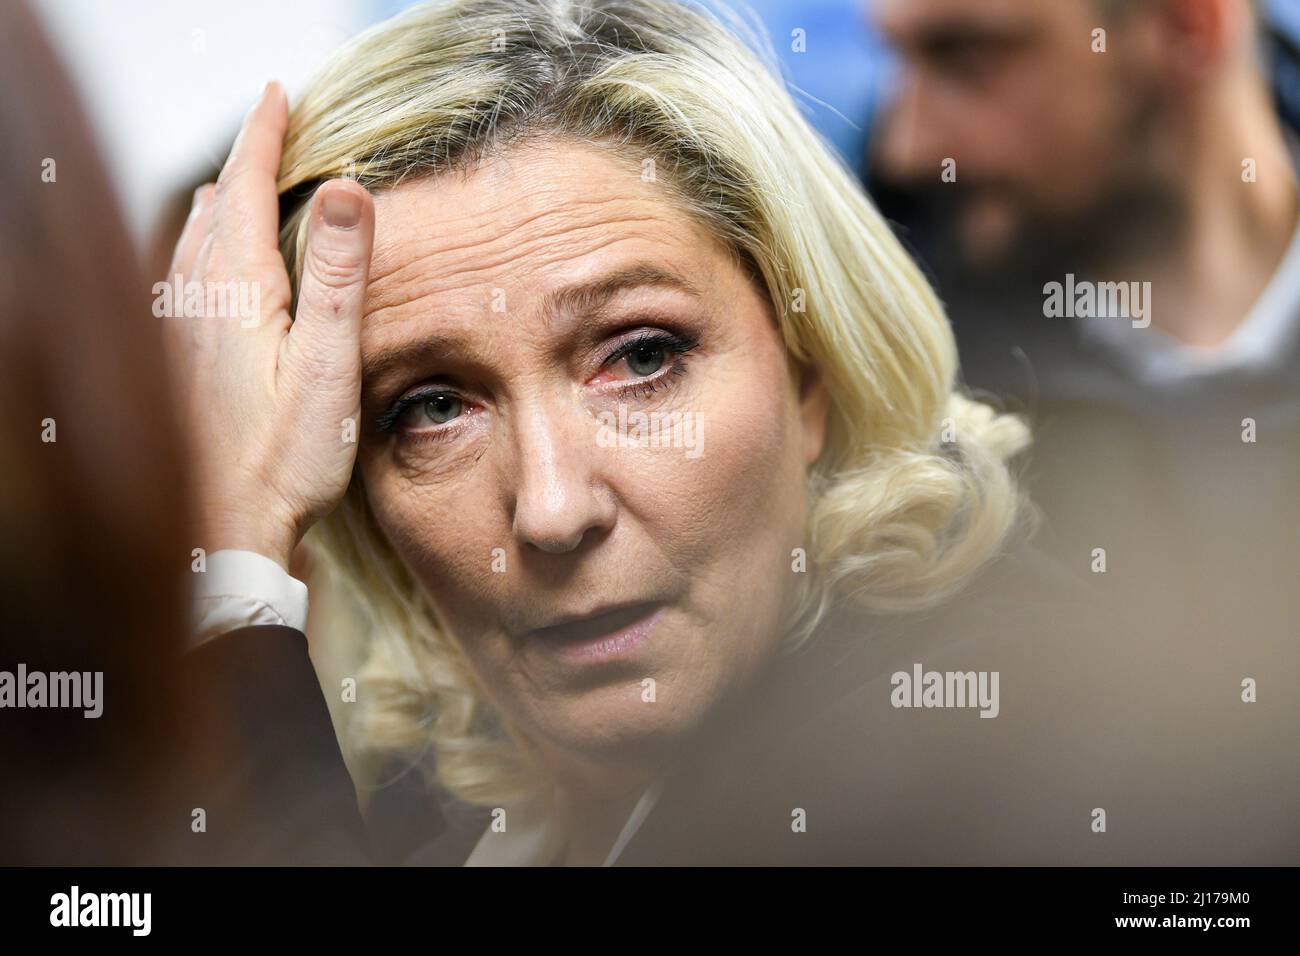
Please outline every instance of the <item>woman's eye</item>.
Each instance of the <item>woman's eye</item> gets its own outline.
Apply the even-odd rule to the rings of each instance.
[[[694,336],[665,331],[651,333],[646,332],[619,345],[605,359],[595,380],[601,384],[623,382],[623,387],[636,389],[649,388],[656,389],[667,385],[669,377],[684,373],[685,355],[696,347],[698,339]]]
[[[463,402],[454,395],[444,394],[436,394],[417,401],[409,407],[407,412],[408,420],[406,424],[412,427],[418,427],[423,424],[442,425],[458,417],[463,411]]]
[[[666,359],[666,350],[661,346],[641,346],[628,353],[626,359],[629,369],[635,374],[641,376],[650,376],[662,368]]]
[[[443,428],[472,412],[472,407],[453,392],[430,392],[405,396],[392,403],[389,410],[377,418],[376,425],[380,431],[387,434],[409,434],[414,436],[418,433],[427,438],[449,438],[459,427]]]
[[[423,404],[423,408],[430,421],[438,424],[442,424],[455,418],[463,411],[463,404],[457,397],[446,395],[438,395],[426,399]]]

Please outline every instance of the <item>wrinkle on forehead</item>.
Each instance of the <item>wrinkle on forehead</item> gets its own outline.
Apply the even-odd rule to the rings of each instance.
[[[670,223],[655,215],[618,214],[606,207],[600,216],[579,221],[564,209],[547,211],[514,226],[502,225],[495,234],[476,239],[411,236],[404,244],[401,255],[392,255],[371,280],[368,289],[367,314],[371,321],[388,308],[416,302],[428,296],[500,284],[504,279],[517,283],[524,273],[532,273],[569,260],[577,260],[621,242],[640,239],[660,243],[673,231]]]
[[[636,241],[697,258],[710,246],[722,244],[657,186],[643,182],[638,174],[604,150],[561,145],[551,152],[533,150],[524,155],[489,161],[488,168],[464,178],[433,178],[411,182],[376,197],[376,245],[367,293],[367,324],[372,324],[386,312],[429,298],[493,287],[517,287],[568,261],[575,262],[622,242]]]

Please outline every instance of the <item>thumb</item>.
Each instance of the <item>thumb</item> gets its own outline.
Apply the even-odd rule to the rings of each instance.
[[[374,234],[374,211],[372,198],[365,188],[352,180],[331,180],[320,187],[313,199],[295,319],[290,329],[290,346],[293,351],[317,356],[332,353],[342,358],[341,349],[350,348],[359,356],[359,335]]]

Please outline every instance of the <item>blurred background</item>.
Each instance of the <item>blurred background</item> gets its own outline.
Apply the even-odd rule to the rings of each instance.
[[[1151,710],[1193,744],[1161,754],[1233,814],[1260,794],[1295,794],[1300,764],[1294,728],[1300,724],[1300,588],[1300,109],[1300,0],[756,0],[742,7],[765,28],[795,99],[934,281],[954,323],[966,385],[989,401],[1029,417],[1036,444],[1019,468],[1043,517],[1040,545],[1096,589],[1151,670]],[[196,186],[216,178],[241,118],[268,79],[283,81],[293,101],[331,52],[360,31],[410,5],[398,0],[48,0],[31,4],[73,88],[65,91],[31,36],[0,36],[10,50],[0,128],[13,153],[0,169],[31,171],[47,155],[80,164],[48,194],[25,186],[0,194],[0,287],[7,289],[3,365],[8,429],[3,546],[7,661],[73,634],[88,645],[101,622],[118,620],[173,644],[183,610],[184,500],[179,444],[159,423],[165,398],[148,374],[162,363],[140,290],[126,281],[134,254],[151,281],[162,278]],[[1300,839],[1295,802],[1259,804],[1258,847],[1223,829],[1224,855],[1292,854]],[[56,460],[31,441],[33,423],[48,414],[73,423],[93,411],[103,446],[75,445],[86,457]],[[1135,298],[1074,300],[1054,311],[1047,290],[1077,280],[1087,292],[1119,284]],[[346,650],[312,644],[323,684],[354,668]],[[1244,714],[1237,695],[1244,677],[1270,681],[1259,705]],[[121,211],[93,209],[99,174],[110,182]],[[312,581],[312,618],[334,616],[327,591]],[[46,511],[65,514],[62,539],[35,520]],[[49,663],[86,660],[87,648],[74,643]],[[136,564],[113,560],[128,545],[149,552]],[[28,804],[67,790],[55,776]],[[83,540],[98,540],[104,559],[86,562]],[[140,650],[142,687],[160,682]],[[178,587],[158,599],[174,563]],[[119,567],[142,568],[126,586]],[[54,605],[78,620],[48,619]],[[119,301],[97,291],[120,285]]]
[[[88,0],[46,0],[35,6],[80,90],[116,181],[135,239],[148,242],[161,214],[176,192],[201,176],[214,179],[239,121],[268,78],[280,79],[294,96],[333,49],[362,29],[411,5],[403,0],[282,0],[273,4],[251,0],[125,0],[111,4]],[[808,118],[855,170],[864,168],[869,135],[897,77],[897,61],[874,25],[868,0],[754,0],[748,5],[766,27],[791,82],[809,95],[802,99]],[[1300,38],[1300,1],[1266,0],[1265,11],[1271,22],[1292,38]],[[1293,115],[1300,115],[1299,84],[1291,82]],[[805,30],[804,51],[795,53],[792,35]]]

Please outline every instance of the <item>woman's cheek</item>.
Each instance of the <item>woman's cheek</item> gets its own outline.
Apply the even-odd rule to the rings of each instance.
[[[504,539],[492,535],[493,524],[484,503],[474,501],[475,487],[442,480],[415,479],[396,470],[372,483],[367,478],[371,508],[377,523],[396,553],[442,613],[459,619],[490,607],[489,586],[497,576],[492,574],[493,547],[505,547]]]
[[[786,400],[780,388],[769,388],[771,380],[762,369],[741,367],[738,362],[733,372],[712,374],[708,387],[698,392],[691,410],[695,423],[693,448],[659,448],[646,453],[642,469],[642,499],[657,503],[656,524],[671,523],[671,527],[660,527],[658,536],[674,541],[673,549],[683,561],[708,561],[721,552],[735,552],[772,534],[777,524],[786,524],[780,513],[802,500],[798,486],[790,479],[791,437]]]
[[[752,355],[746,355],[734,372],[716,383],[715,393],[709,404],[709,438],[704,459],[716,458],[720,472],[734,485],[748,487],[752,492],[772,481],[781,479],[784,473],[783,461],[788,457],[792,410],[787,388],[773,350],[763,349]]]

